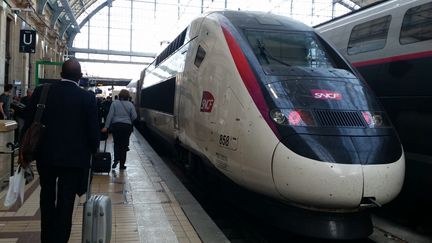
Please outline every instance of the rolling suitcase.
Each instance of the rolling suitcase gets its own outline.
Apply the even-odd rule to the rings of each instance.
[[[111,239],[112,225],[112,206],[110,197],[103,195],[91,195],[91,186],[90,182],[91,172],[90,170],[88,181],[88,184],[86,196],[86,201],[84,205],[83,216],[82,243],[109,243]]]
[[[109,173],[111,169],[111,154],[110,152],[106,152],[107,140],[106,138],[105,140],[104,151],[102,152],[98,152],[93,155],[93,164],[92,166],[93,172],[98,173],[105,173],[103,172]]]

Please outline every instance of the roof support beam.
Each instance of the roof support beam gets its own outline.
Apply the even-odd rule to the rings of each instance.
[[[64,9],[61,7],[56,6],[55,8],[54,6],[54,11],[51,18],[51,22],[50,24],[51,28],[54,28],[60,16]]]
[[[156,55],[156,53],[135,52],[118,51],[110,50],[91,49],[83,48],[75,48],[73,47],[68,49],[70,50],[68,51],[72,52],[87,53],[92,54],[96,54],[113,55],[128,56],[143,57],[154,58]]]
[[[95,15],[102,9],[107,6],[110,7],[112,6],[112,0],[107,0],[107,1],[103,3],[96,8],[89,14],[83,20],[80,24],[79,23],[78,29],[80,29]],[[76,33],[71,33],[70,37],[69,35],[67,46],[72,49],[72,45],[75,37],[78,32],[74,32]]]
[[[79,26],[77,22],[76,18],[70,5],[68,0],[60,0],[61,4],[69,18],[69,19],[71,22],[70,23],[67,27],[71,26],[70,25],[74,25],[75,29],[79,32]]]
[[[352,6],[348,3],[347,2],[346,0],[334,0],[333,3],[333,4],[337,4],[338,3],[350,10],[352,11],[356,10],[355,6],[357,5],[354,3],[354,6]],[[353,3],[352,1],[351,3]]]
[[[71,26],[71,22],[70,21],[66,21],[65,19],[65,22],[61,24],[60,32],[59,35],[60,33],[60,38],[62,38],[63,40],[64,35],[69,27]]]
[[[44,9],[48,1],[49,0],[40,0],[38,1],[37,2],[37,13],[40,15],[44,15],[45,13]]]
[[[90,59],[78,58],[76,59],[80,62],[84,62],[101,63],[106,63],[123,64],[132,64],[143,65],[147,65],[151,63],[149,62],[145,62],[127,61],[122,61],[110,60],[106,60]]]

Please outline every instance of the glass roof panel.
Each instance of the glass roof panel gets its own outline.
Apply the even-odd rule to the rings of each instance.
[[[263,4],[263,0],[157,0],[151,1],[139,0],[135,2],[139,2],[148,3],[154,6],[156,2],[156,12],[161,11],[167,8],[176,8],[180,11],[176,14],[180,17],[187,15],[216,10],[220,10],[225,8],[235,10],[250,10],[273,11],[271,12],[280,11],[290,12],[291,4],[295,7],[299,6],[304,9],[303,13],[310,14],[311,8],[306,7],[306,5],[312,6],[312,2],[316,5],[315,9],[316,15],[324,15],[321,10],[323,10],[322,6],[331,4],[334,1],[324,0],[307,1],[303,0],[287,0],[271,1],[267,4]],[[83,19],[105,0],[69,0],[70,5],[72,8],[76,18]],[[340,0],[343,2],[354,4],[362,7],[378,1],[380,0]],[[51,4],[59,0],[48,0]],[[296,16],[302,15],[301,12],[296,11]],[[328,12],[328,8],[324,7],[325,12]],[[317,24],[315,20],[309,21]],[[188,19],[188,17],[182,17]]]
[[[101,50],[101,53],[110,53],[109,55],[101,54],[93,54],[79,55],[93,59],[114,61],[119,60],[144,60],[149,61],[152,57],[145,57],[159,52],[189,24],[191,20],[205,12],[227,9],[233,10],[263,11],[291,17],[312,26],[349,12],[351,6],[369,3],[377,0],[359,0],[355,1],[345,0],[339,0],[339,4],[334,4],[335,0],[116,0],[112,2],[112,7],[108,8],[107,0],[70,0],[71,7],[79,24],[83,26],[77,35],[72,46],[78,48],[88,48],[92,50]],[[139,77],[139,73],[127,73],[133,78]],[[101,6],[105,6],[98,13],[93,12]],[[83,22],[90,14],[92,15],[88,22]],[[111,69],[104,68],[104,73]],[[135,57],[128,56],[135,53]],[[113,76],[107,73],[106,76]]]
[[[86,6],[88,5],[83,11],[76,16],[77,20],[77,21],[79,24],[91,13],[99,6],[105,2],[107,1],[105,0],[95,0],[97,1],[92,0],[87,2]]]

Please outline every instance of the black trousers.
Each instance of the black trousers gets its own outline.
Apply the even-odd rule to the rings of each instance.
[[[87,174],[88,169],[81,168],[61,167],[52,166],[48,167],[42,166],[37,167],[39,173],[41,189],[40,196],[41,222],[41,243],[67,243],[70,236],[72,224],[72,216],[74,207],[75,195],[82,185],[82,182]]]
[[[126,154],[128,150],[130,136],[133,130],[133,126],[131,124],[123,123],[113,123],[112,126],[112,131],[114,143],[114,161],[120,161],[120,165],[124,165],[126,160]]]

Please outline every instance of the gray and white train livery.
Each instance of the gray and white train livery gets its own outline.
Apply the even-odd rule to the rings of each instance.
[[[148,128],[200,160],[235,183],[249,190],[305,212],[301,217],[310,217],[315,211],[327,217],[308,221],[308,229],[297,232],[327,238],[355,238],[364,237],[372,232],[370,221],[360,227],[345,225],[343,221],[371,206],[385,204],[397,196],[403,184],[405,163],[403,149],[394,130],[382,108],[356,71],[325,41],[310,27],[288,18],[266,13],[252,12],[220,11],[206,14],[196,19],[143,71],[140,81],[130,85],[137,87],[137,102],[141,119]],[[298,218],[292,218],[293,224],[300,224]],[[335,223],[334,217],[342,219]]]

